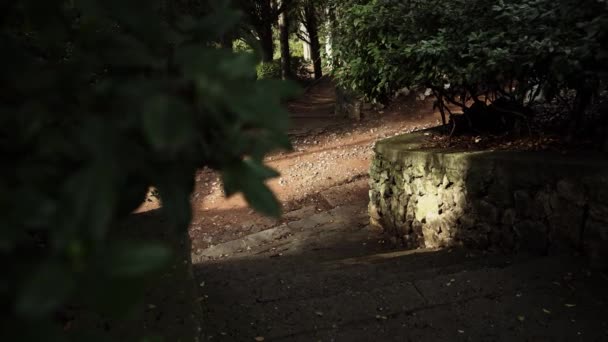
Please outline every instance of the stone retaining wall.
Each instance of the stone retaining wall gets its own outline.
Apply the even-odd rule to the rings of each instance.
[[[544,152],[465,152],[419,149],[423,133],[415,133],[385,140],[376,144],[375,155],[370,172],[370,199],[369,210],[372,224],[383,228],[392,240],[413,248],[422,247],[432,248],[459,245],[476,248],[534,252],[543,254],[574,250],[586,253],[597,267],[608,267],[608,161],[604,155],[563,155]]]

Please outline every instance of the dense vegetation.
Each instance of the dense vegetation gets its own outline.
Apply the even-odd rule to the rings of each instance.
[[[502,0],[496,3],[478,0],[288,0],[178,0],[19,0],[0,4],[0,66],[0,146],[4,159],[0,188],[0,257],[7,270],[0,284],[1,330],[6,340],[61,340],[62,332],[55,315],[73,302],[97,311],[123,313],[139,296],[138,282],[167,263],[170,253],[163,245],[120,241],[109,235],[116,222],[136,209],[152,186],[158,189],[170,227],[184,232],[190,222],[190,198],[195,170],[207,165],[221,172],[227,195],[242,191],[251,205],[264,214],[279,215],[279,205],[264,182],[277,174],[263,164],[263,157],[273,149],[290,147],[285,132],[288,118],[280,103],[294,88],[276,78],[293,78],[310,72],[305,62],[293,56],[296,44],[305,41],[315,79],[323,75],[322,60],[327,60],[341,86],[365,94],[368,98],[385,102],[402,88],[431,88],[441,112],[448,115],[455,106],[467,111],[505,104],[500,110],[523,115],[541,98],[569,109],[569,133],[581,132],[587,110],[599,101],[608,79],[608,2],[604,0]]]
[[[580,130],[583,114],[606,86],[608,58],[607,44],[608,20],[608,5],[607,1],[543,0],[502,0],[498,2],[475,0],[436,1],[418,0],[399,1],[377,0],[334,1],[336,19],[335,56],[339,62],[336,74],[342,86],[362,93],[373,99],[385,101],[401,88],[432,88],[442,112],[449,111],[448,104],[466,109],[475,104],[498,99],[521,106],[532,106],[541,93],[547,101],[560,100],[563,107],[570,107],[572,130]]]
[[[263,164],[263,156],[274,149],[289,148],[286,132],[287,116],[280,103],[295,92],[294,86],[276,79],[309,76],[308,63],[300,56],[291,58],[303,38],[313,49],[316,77],[320,77],[319,28],[324,24],[310,16],[323,15],[323,2],[314,0],[256,0],[252,1],[166,0],[55,0],[43,1],[21,0],[0,4],[0,42],[4,48],[0,58],[2,69],[0,80],[0,145],[5,165],[0,182],[1,217],[0,258],[7,268],[0,284],[1,328],[3,340],[62,340],[62,311],[72,305],[109,314],[123,314],[141,297],[142,281],[167,264],[171,253],[163,245],[119,240],[112,232],[119,221],[139,206],[151,187],[157,189],[169,227],[183,234],[190,221],[190,199],[195,171],[205,166],[220,171],[227,196],[242,191],[252,207],[265,214],[279,216],[280,207],[264,181],[278,174]],[[305,21],[306,35],[300,35],[300,23]],[[282,47],[277,57],[275,45]]]
[[[256,51],[262,57],[262,64],[259,68],[259,76],[263,78],[269,77],[276,78],[277,74],[282,78],[300,78],[307,77],[306,64],[311,63],[313,67],[312,73],[317,80],[323,75],[322,62],[321,41],[324,37],[325,15],[327,0],[232,0],[232,6],[244,13],[243,19],[238,26],[232,33],[228,40],[236,40],[242,48]],[[308,53],[301,52],[303,44],[307,46]],[[292,61],[294,55],[301,58]],[[301,51],[294,54],[295,50]]]
[[[262,163],[263,156],[271,150],[290,147],[286,136],[287,116],[280,104],[281,98],[294,90],[280,81],[255,79],[256,57],[218,48],[222,38],[240,19],[237,13],[213,1],[199,8],[187,2],[130,0],[23,1],[2,4],[0,38],[2,44],[0,87],[0,143],[4,166],[0,183],[0,257],[5,268],[0,286],[1,328],[5,341],[51,341],[61,338],[61,325],[54,318],[67,304],[74,303],[105,312],[124,312],[140,295],[140,288],[132,285],[167,263],[170,252],[160,245],[119,241],[108,236],[117,220],[139,207],[151,185],[159,189],[169,226],[185,232],[190,220],[190,196],[195,171],[205,165],[221,171],[227,195],[242,191],[253,208],[270,215],[279,215],[279,205],[263,181],[277,174]]]

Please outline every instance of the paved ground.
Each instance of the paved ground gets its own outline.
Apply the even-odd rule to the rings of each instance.
[[[356,341],[608,341],[608,281],[604,275],[586,270],[582,261],[571,258],[485,255],[463,250],[399,250],[385,244],[380,235],[366,225],[367,218],[362,204],[336,208],[207,249],[195,257],[195,275],[199,282],[204,315],[203,340],[237,341]]]
[[[380,138],[436,124],[437,117],[430,103],[411,100],[398,104],[382,115],[369,115],[363,122],[352,123],[333,116],[331,83],[321,83],[301,99],[290,106],[295,124],[291,132],[296,146],[294,152],[274,154],[267,161],[284,175],[270,184],[283,204],[286,214],[282,220],[265,219],[251,212],[241,198],[223,199],[217,175],[209,171],[200,172],[193,202],[196,214],[191,230],[194,267],[204,313],[202,339],[212,341],[570,341],[608,341],[608,279],[604,274],[587,270],[582,261],[575,258],[487,255],[465,250],[401,250],[385,242],[380,233],[369,227],[367,213],[367,175],[373,142]]]

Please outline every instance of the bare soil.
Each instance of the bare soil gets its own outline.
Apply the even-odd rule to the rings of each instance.
[[[468,135],[452,136],[437,133],[429,135],[423,145],[424,148],[436,148],[460,150],[470,150],[474,151],[485,150],[501,150],[524,151],[548,151],[565,152],[578,147],[574,145],[566,143],[563,137],[555,136],[543,136],[539,135],[535,136],[518,137],[514,137],[507,135],[495,136],[497,135]]]
[[[281,173],[280,177],[272,180],[268,183],[281,203],[285,214],[304,207],[314,207],[320,212],[341,204],[367,200],[367,177],[375,141],[383,138],[440,125],[440,114],[433,110],[432,100],[420,101],[413,96],[397,101],[388,108],[379,112],[371,111],[359,122],[334,115],[335,87],[330,79],[325,79],[306,91],[301,98],[288,104],[292,124],[289,133],[294,150],[277,152],[267,157],[266,163]],[[241,195],[225,198],[220,177],[216,171],[205,169],[196,174],[196,185],[192,200],[194,215],[190,230],[194,251],[260,231],[299,218],[286,214],[280,221],[265,217],[251,210]],[[350,191],[329,202],[322,193],[335,187],[359,181],[358,186],[352,185]],[[145,211],[157,208],[159,204],[151,197],[138,211]]]

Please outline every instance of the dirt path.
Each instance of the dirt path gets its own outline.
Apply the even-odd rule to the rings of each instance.
[[[263,217],[250,210],[241,196],[225,199],[216,172],[202,171],[197,176],[197,184],[194,196],[194,219],[191,229],[194,251],[265,229],[296,218],[288,213],[306,207],[313,207],[318,211],[328,210],[341,204],[356,201],[367,201],[367,173],[369,168],[372,148],[375,141],[384,137],[436,125],[439,119],[438,114],[433,112],[431,103],[412,99],[405,103],[397,105],[383,113],[370,113],[363,121],[355,122],[334,115],[335,90],[333,85],[328,79],[311,88],[300,100],[290,103],[289,109],[292,114],[292,126],[289,132],[294,147],[294,151],[277,153],[267,158],[267,163],[281,173],[281,178],[271,180],[269,184],[283,205],[284,212],[288,214],[285,219],[278,221]],[[333,188],[348,185],[338,198]]]

